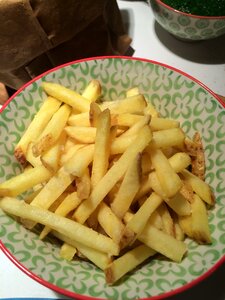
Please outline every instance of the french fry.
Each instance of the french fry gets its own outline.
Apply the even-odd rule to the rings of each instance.
[[[113,140],[111,144],[110,154],[112,155],[119,154],[123,153],[130,145],[134,143],[134,142],[137,138],[137,135],[131,135],[127,136],[124,136],[126,137],[120,136],[118,137]]]
[[[161,217],[163,225],[163,231],[168,234],[175,237],[174,226],[173,220],[169,212],[165,203],[161,203],[161,204],[158,209],[158,211]]]
[[[35,157],[33,154],[32,148],[34,144],[33,142],[30,142],[28,146],[27,145],[26,157],[26,161],[30,163],[33,167],[41,166],[42,164],[40,157],[41,156]]]
[[[172,260],[178,262],[180,262],[182,259],[187,250],[187,247],[185,243],[181,241],[176,240],[173,236],[169,235],[153,226],[150,222],[148,222],[141,234],[138,236],[138,240],[139,240],[143,243],[157,252],[158,252]],[[128,213],[126,213],[124,220],[126,224],[132,217],[132,214]]]
[[[75,213],[75,217],[78,222],[84,223],[87,219],[108,193],[116,183],[124,174],[130,162],[138,153],[143,151],[146,146],[148,145],[152,138],[151,133],[149,127],[146,126],[142,128],[136,142],[129,147],[122,155],[118,161],[111,167],[105,175],[99,182],[93,190],[89,198],[83,202],[81,204],[78,208]]]
[[[83,97],[91,102],[93,102],[97,101],[100,96],[102,91],[100,82],[98,80],[92,79],[88,84],[84,91],[82,93],[82,97]]]
[[[67,88],[59,84],[55,83],[48,82],[44,82],[43,81],[42,86],[44,90],[48,95],[53,97],[65,103],[81,112],[84,112],[89,111],[90,103],[90,101],[85,98],[75,91]]]
[[[127,252],[126,253],[115,260],[110,264],[109,264],[105,270],[106,282],[111,285],[112,284],[119,280],[122,276],[132,270],[143,262],[148,258],[154,255],[157,252],[150,248],[145,245],[140,245]]]
[[[212,193],[208,184],[187,170],[184,170],[180,172],[183,176],[186,182],[190,184],[195,193],[203,200],[210,205],[214,205],[214,197],[212,197]]]
[[[14,152],[15,156],[20,163],[23,164],[27,162],[26,158],[27,148],[30,143],[31,142],[35,141],[40,135],[47,124],[51,118],[58,109],[61,103],[60,101],[51,97],[47,97],[47,98],[43,103],[40,109],[36,114],[32,121],[21,138],[19,142],[16,146]]]
[[[87,199],[89,197],[91,189],[91,180],[89,172],[89,168],[86,168],[83,175],[81,177],[77,177],[76,182],[77,194],[79,198],[79,199],[84,200],[82,199]]]
[[[89,114],[88,112],[84,112],[82,113],[71,113],[70,117],[68,119],[68,125],[73,126],[85,127],[89,127],[90,125]]]
[[[91,247],[89,247],[77,241],[73,240],[58,232],[54,231],[53,232],[54,236],[55,236],[66,243],[73,246],[74,247],[98,267],[104,271],[111,261],[111,256],[106,253],[97,250]]]
[[[179,127],[179,123],[178,121],[166,118],[152,117],[150,123],[150,127],[152,131],[166,130],[169,129],[173,128],[177,128]]]
[[[65,129],[67,135],[71,137],[80,143],[86,144],[90,144],[95,142],[96,134],[96,128],[94,127],[86,127],[70,126],[66,126]]]
[[[61,246],[59,254],[60,257],[69,261],[71,261],[76,253],[77,252],[76,248],[66,243],[65,243]]]
[[[68,215],[68,213],[72,211],[81,203],[81,199],[78,196],[76,190],[75,192],[68,194],[62,201],[54,211],[55,214],[59,215],[64,217]],[[45,226],[40,234],[39,238],[42,239],[43,239],[51,232],[51,228],[47,226]]]
[[[89,113],[89,120],[90,126],[97,127],[98,119],[99,116],[101,112],[101,107],[100,109],[99,105],[94,102],[92,104],[91,102]]]
[[[57,141],[63,130],[68,118],[71,111],[70,106],[63,104],[53,116],[37,140],[34,144],[32,148],[32,149],[34,156],[38,156],[43,154],[44,153]]]
[[[183,197],[179,190],[179,192],[171,198],[170,199],[166,198],[164,200],[170,208],[180,216],[190,215],[191,213],[191,206],[187,199]]]
[[[152,149],[151,152],[151,157],[152,165],[154,166],[157,177],[160,183],[164,193],[168,196],[166,197],[171,197],[175,195],[181,187],[182,186],[182,182],[180,178],[176,173],[170,164],[168,160],[161,150],[157,149]]]
[[[183,145],[185,136],[181,128],[169,128],[171,129],[167,129],[153,132],[153,142],[156,148],[163,148],[176,146],[178,147],[182,147]]]
[[[53,174],[49,171],[43,166],[38,166],[18,175],[9,179],[4,182],[0,184],[0,197],[7,196],[14,197],[30,189],[40,183],[42,183],[48,180],[52,175]]]
[[[84,173],[87,168],[92,161],[93,160],[94,146],[95,145],[87,145],[89,146],[82,147],[77,150],[69,159],[65,162],[64,167],[67,172],[77,177],[81,177]]]
[[[67,147],[67,150],[64,150],[60,158],[60,163],[59,161],[60,166],[64,165],[77,151],[87,145],[83,144],[79,144],[73,143],[73,145],[68,149]]]
[[[132,87],[134,88],[130,88],[130,89],[126,91],[126,95],[127,97],[134,96],[140,94],[139,88],[137,87]]]
[[[141,94],[137,95],[136,95],[122,99],[113,101],[104,101],[100,106],[102,110],[109,108],[111,112],[111,113],[115,114],[122,113],[126,113],[143,114],[143,112],[146,106],[146,101],[143,95]]]
[[[137,122],[122,134],[121,137],[125,137],[127,136],[134,135],[139,134],[137,133],[141,130],[140,129],[144,127],[144,126],[149,124],[151,119],[150,116],[151,115],[146,115]]]
[[[0,200],[0,208],[6,212],[23,218],[29,219],[33,221],[50,227],[54,230],[66,236],[70,239],[81,243],[87,246],[102,252],[107,253],[111,255],[118,255],[119,251],[118,245],[113,242],[110,238],[99,233],[81,224],[64,217],[60,216],[40,207],[30,205],[26,203],[15,198],[5,197]]]
[[[110,119],[110,111],[107,109],[100,113],[99,116],[98,121],[96,125],[97,125],[96,137],[95,142],[93,160],[92,165],[91,180],[92,188],[94,188],[106,173],[108,168],[109,163],[110,147],[110,141],[111,137],[110,132],[110,128],[111,124]]]
[[[163,200],[162,199],[162,198],[155,193],[151,193],[151,194],[145,201],[139,209],[133,216],[126,226],[131,230],[136,233],[137,236],[142,232],[148,221],[152,213],[159,207]]]
[[[137,155],[137,156],[134,160],[129,163],[131,163],[124,176],[124,178],[116,195],[112,203],[111,204],[111,208],[118,218],[122,219],[124,215],[129,208],[140,186],[140,175],[141,171],[140,166],[140,159],[141,159],[140,155]]]

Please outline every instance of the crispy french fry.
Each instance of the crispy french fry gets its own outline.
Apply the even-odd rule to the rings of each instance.
[[[47,97],[47,98],[43,103],[40,109],[36,114],[34,118],[21,138],[18,144],[16,145],[14,153],[19,162],[23,164],[26,162],[26,158],[27,148],[30,143],[30,142],[34,141],[38,138],[49,121],[53,115],[58,109],[61,103],[60,101],[51,97]]]
[[[59,254],[60,257],[69,261],[71,261],[76,253],[77,252],[76,248],[66,243],[65,243],[61,246]]]
[[[140,166],[140,159],[141,159],[140,155],[137,155],[137,156],[131,163],[124,176],[124,178],[116,195],[112,203],[111,204],[112,211],[115,213],[118,218],[122,219],[124,215],[129,208],[140,186],[140,175],[141,171]]]
[[[30,219],[35,222],[43,224],[48,226],[71,239],[79,242],[87,246],[95,249],[99,251],[107,253],[111,255],[118,255],[119,251],[118,245],[109,238],[81,224],[64,217],[60,216],[49,211],[45,209],[27,204],[26,203],[15,198],[5,197],[0,200],[0,206],[4,211],[13,215],[28,219]]]
[[[182,186],[182,182],[180,178],[176,173],[170,164],[168,160],[161,150],[157,149],[152,149],[151,152],[151,157],[152,165],[154,166],[157,177],[160,183],[164,193],[168,196],[166,197],[171,197],[175,195],[181,187]]]
[[[13,197],[19,195],[24,192],[30,189],[40,183],[47,181],[52,175],[53,174],[49,171],[43,166],[38,166],[16,176],[0,184],[0,197],[6,196],[10,196]]]
[[[112,262],[105,270],[106,281],[108,284],[112,284],[119,280],[121,277],[132,270],[143,262],[148,258],[154,255],[157,252],[150,248],[145,245],[140,245],[126,253]]]
[[[131,230],[137,234],[137,236],[141,233],[146,225],[149,218],[154,211],[159,207],[163,200],[162,199],[162,198],[155,193],[152,193],[146,200],[136,213],[133,216],[126,226]]]
[[[152,138],[151,133],[149,127],[146,126],[142,128],[136,142],[129,147],[122,155],[118,161],[111,167],[105,175],[99,182],[93,190],[89,198],[83,202],[78,208],[75,213],[75,217],[80,223],[84,223],[87,219],[116,183],[119,179],[123,176],[127,169],[129,164],[139,152],[142,152],[147,145],[148,145]]]
[[[57,141],[63,130],[68,118],[71,111],[70,107],[64,103],[53,116],[39,137],[37,141],[36,140],[32,148],[32,149],[34,156],[38,156],[43,154],[44,153]]]
[[[212,193],[208,184],[187,170],[184,170],[180,172],[184,177],[186,182],[190,184],[195,193],[203,200],[210,205],[214,205],[214,197],[212,197]]]
[[[96,125],[97,125],[97,129],[95,142],[93,159],[92,166],[91,180],[92,188],[94,188],[97,184],[100,181],[107,171],[109,163],[110,147],[110,141],[111,137],[110,132],[110,111],[107,109],[100,113],[99,116],[98,121]]]
[[[89,100],[88,100],[75,91],[67,88],[59,84],[55,83],[47,82],[43,82],[42,85],[45,92],[49,95],[65,103],[81,112],[89,111],[90,104]]]

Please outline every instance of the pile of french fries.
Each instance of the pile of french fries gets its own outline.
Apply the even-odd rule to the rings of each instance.
[[[18,217],[21,223],[31,231],[37,224],[43,224],[39,239],[43,239],[51,233],[61,241],[60,256],[68,260],[79,258],[87,259],[105,272],[106,283],[112,284],[150,257],[159,254],[175,262],[181,262],[187,251],[185,238],[189,237],[201,244],[211,243],[207,212],[207,208],[215,204],[209,185],[204,181],[205,159],[200,135],[196,133],[192,139],[183,132],[178,121],[162,117],[140,92],[137,86],[126,91],[126,98],[113,101],[101,101],[102,87],[99,81],[91,80],[82,94],[55,83],[43,82],[43,88],[47,95],[46,99],[15,148],[15,156],[24,167],[24,172],[0,184],[0,206],[5,212]],[[26,194],[22,201],[15,197]]]

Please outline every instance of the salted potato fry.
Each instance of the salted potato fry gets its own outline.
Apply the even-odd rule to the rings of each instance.
[[[117,217],[121,219],[128,210],[140,186],[140,177],[141,173],[140,164],[140,159],[141,159],[140,155],[136,155],[138,156],[132,161],[125,174],[123,180],[117,193],[112,203],[111,204],[112,211],[116,214]]]
[[[81,204],[78,208],[75,213],[75,217],[78,222],[84,223],[87,219],[116,183],[124,174],[128,167],[130,162],[138,153],[143,151],[146,146],[148,145],[151,140],[152,136],[149,127],[146,126],[142,128],[136,142],[129,147],[122,155],[118,161],[111,167],[105,175],[99,182],[93,190],[89,198],[83,202]]]
[[[142,127],[143,128],[146,124],[147,126],[150,122],[151,118],[149,115],[147,115],[145,116],[137,122],[122,134],[121,137],[125,137],[127,136],[134,135],[138,134],[138,133]]]
[[[119,280],[122,276],[132,270],[143,262],[148,258],[151,256],[155,255],[156,251],[150,248],[145,245],[140,245],[135,248],[129,251],[109,264],[105,270],[106,277],[106,281],[108,284],[112,284]]]
[[[186,182],[190,184],[195,193],[203,200],[210,205],[214,205],[214,197],[212,197],[212,193],[208,184],[187,170],[184,170],[180,172],[184,177]]]
[[[40,183],[47,181],[52,175],[53,174],[49,171],[43,166],[37,166],[37,167],[30,169],[29,170],[14,177],[13,177],[6,181],[0,184],[0,197],[6,196],[10,196],[13,197],[19,195],[24,192],[30,189]]]
[[[90,126],[97,127],[98,122],[98,118],[101,113],[101,109],[99,105],[98,104],[93,102],[92,104],[91,102],[89,113],[89,120]]]
[[[66,128],[65,126],[65,130],[67,134],[67,135],[71,137],[80,143],[86,144],[90,144],[95,142],[96,134],[96,128],[94,127],[85,127],[71,126],[67,126]]]
[[[14,198],[6,197],[0,200],[0,207],[6,212],[23,218],[30,219],[35,222],[43,224],[48,226],[71,239],[79,242],[87,246],[95,249],[102,252],[108,253],[112,255],[118,255],[119,251],[119,246],[115,243],[108,237],[98,233],[95,231],[81,224],[64,217],[60,216],[40,207],[29,205],[24,202]]]
[[[137,135],[130,135],[128,136],[124,136],[126,137],[120,136],[118,137],[113,140],[111,144],[110,154],[112,155],[119,154],[123,153],[137,138]]]
[[[112,124],[115,125],[127,127],[131,127],[132,126],[139,121],[145,117],[142,115],[135,114],[129,113],[123,113],[121,114],[112,114]]]
[[[71,239],[60,233],[59,232],[53,231],[54,236],[55,236],[66,243],[73,246],[74,247],[98,267],[103,270],[105,270],[107,266],[111,263],[111,258],[108,254],[101,251],[99,251],[91,247],[89,247],[77,241]]]
[[[40,135],[47,124],[53,115],[58,109],[61,103],[60,101],[51,97],[47,97],[47,98],[43,103],[39,111],[37,112],[32,121],[21,138],[19,142],[16,146],[14,152],[15,156],[18,160],[19,162],[23,164],[27,161],[26,158],[27,148],[30,143],[31,142],[35,141]]]
[[[173,128],[178,128],[180,124],[179,123],[178,121],[166,118],[152,117],[150,122],[150,126],[152,131],[165,130]]]
[[[176,173],[170,164],[168,160],[161,150],[157,149],[152,149],[151,153],[151,157],[152,165],[154,166],[157,177],[160,183],[164,193],[168,196],[166,197],[171,197],[175,195],[178,192],[182,185],[182,182],[180,178]]]
[[[143,243],[149,247],[165,256],[174,261],[179,262],[183,259],[182,258],[186,252],[187,251],[187,247],[185,243],[181,241],[176,240],[174,237],[160,230],[155,227],[149,222],[148,222],[145,227],[141,234],[138,236],[138,240],[139,240]],[[132,218],[132,214],[127,212],[124,219],[125,223],[126,223]]]
[[[143,112],[147,104],[146,105],[146,101],[143,95],[141,94],[137,95],[136,95],[122,99],[113,101],[104,101],[100,106],[102,110],[109,108],[112,114],[113,113],[115,114],[120,113],[126,113],[143,114]]]
[[[55,83],[48,82],[44,82],[43,81],[42,86],[44,90],[48,95],[53,97],[65,103],[81,112],[89,111],[90,103],[90,101],[85,98],[75,91],[67,88],[59,84]]]
[[[110,147],[110,139],[111,141],[110,128],[111,124],[110,119],[110,111],[107,109],[100,113],[99,116],[97,124],[97,128],[95,141],[94,152],[92,165],[91,180],[92,187],[94,188],[106,173],[108,168],[109,163]]]
[[[71,261],[76,253],[77,252],[76,248],[66,243],[65,243],[61,246],[59,254],[60,257],[69,261]]]
[[[126,226],[131,230],[137,234],[137,236],[141,233],[146,225],[147,222],[152,213],[156,210],[158,206],[162,203],[163,199],[155,193],[152,193],[145,201],[139,209],[133,216]]]
[[[91,102],[93,102],[97,100],[101,95],[102,91],[100,82],[97,80],[94,79],[90,81],[85,89],[82,93],[82,97],[83,97]]]
[[[68,118],[71,111],[70,106],[63,104],[53,116],[41,134],[38,139],[34,144],[32,148],[32,149],[34,156],[38,156],[43,154],[44,153],[57,141],[63,130]]]
[[[183,145],[185,136],[181,128],[169,128],[171,129],[167,129],[153,132],[153,140],[155,147],[159,148],[174,147],[172,146],[182,147]]]

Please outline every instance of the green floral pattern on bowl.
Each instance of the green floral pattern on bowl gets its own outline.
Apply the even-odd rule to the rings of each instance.
[[[150,2],[153,12],[158,23],[167,31],[180,39],[197,41],[198,40],[203,40],[215,38],[224,34],[225,34],[225,17],[208,17],[195,16],[183,13],[171,8],[157,0],[150,0]]]
[[[69,263],[58,256],[59,246],[49,239],[45,241],[40,241],[37,234],[28,230],[0,210],[0,239],[12,258],[17,260],[27,271],[36,275],[31,275],[46,285],[69,296],[82,295],[96,298],[119,299],[138,299],[161,295],[172,290],[178,289],[196,279],[222,260],[225,250],[225,196],[224,179],[225,153],[224,149],[225,139],[225,111],[222,105],[208,90],[191,78],[169,67],[151,61],[126,58],[100,58],[73,63],[51,71],[28,85],[18,93],[0,115],[0,178],[1,182],[20,172],[21,168],[13,156],[13,149],[46,96],[41,87],[41,81],[54,81],[81,92],[86,86],[90,79],[98,79],[102,83],[105,98],[113,100],[124,96],[127,88],[138,86],[147,99],[153,103],[163,117],[170,117],[181,121],[182,127],[187,134],[191,136],[197,129],[202,134],[206,154],[207,172],[206,179],[214,191],[216,198],[216,207],[209,212],[210,227],[213,241],[212,245],[198,245],[187,238],[188,254],[180,264],[157,257],[148,261],[139,268],[128,274],[114,286],[106,286],[103,272],[90,263],[76,260]]]

